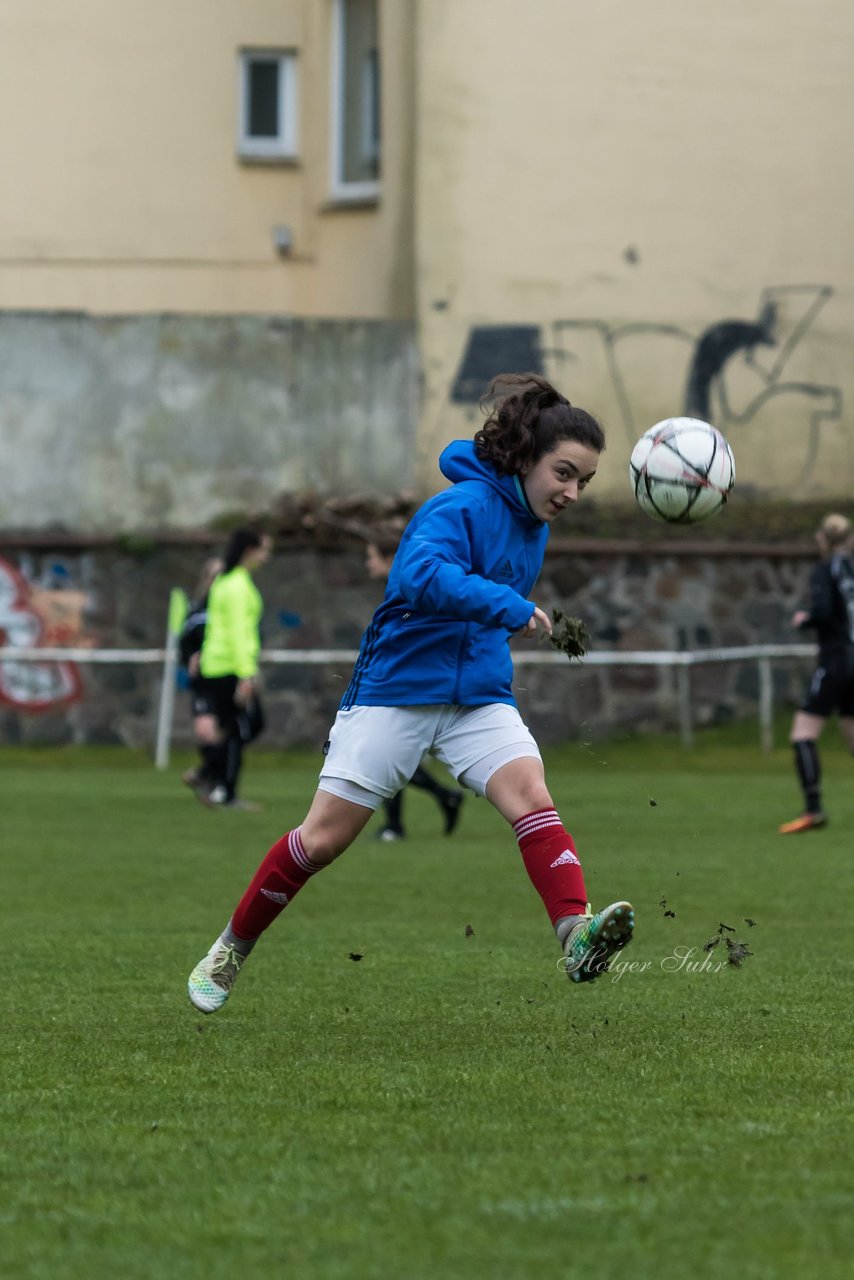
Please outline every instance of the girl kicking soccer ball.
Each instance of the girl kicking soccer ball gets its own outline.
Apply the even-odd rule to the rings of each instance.
[[[552,632],[549,617],[528,597],[540,573],[550,526],[576,501],[594,476],[605,443],[602,428],[590,414],[573,406],[541,376],[501,375],[488,388],[493,408],[474,441],[455,441],[443,451],[438,465],[451,486],[423,504],[406,528],[388,579],[386,594],[363,637],[360,651],[331,732],[317,790],[305,819],[270,848],[225,929],[189,976],[189,1000],[207,1014],[223,1006],[254,944],[312,876],[324,869],[351,845],[382,801],[400,792],[428,751],[442,761],[460,784],[488,800],[513,828],[527,873],[542,898],[564,952],[567,975],[575,982],[593,981],[632,936],[635,915],[629,902],[616,902],[591,916],[578,855],[548,792],[540,753],[513,700],[510,636]]]

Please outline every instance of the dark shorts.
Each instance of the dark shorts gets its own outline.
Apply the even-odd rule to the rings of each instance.
[[[213,697],[207,687],[207,682],[200,676],[189,677],[187,683],[190,694],[191,710],[193,718],[207,715],[216,716],[216,707]]]
[[[239,679],[234,675],[209,679],[199,676],[191,683],[193,716],[213,715],[226,736],[238,735],[245,744],[254,741],[262,732],[265,727],[265,717],[260,700],[256,694],[246,706],[238,707],[234,700]]]
[[[814,672],[800,710],[808,714],[822,718],[828,718],[837,712],[841,717],[854,717],[854,663],[842,656],[826,659]]]
[[[236,676],[226,676],[209,679],[199,676],[192,681],[191,688],[193,716],[213,715],[228,735],[236,727],[237,708],[233,703],[238,681]]]

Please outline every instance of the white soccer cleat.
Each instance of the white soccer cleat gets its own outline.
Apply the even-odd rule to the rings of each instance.
[[[206,1014],[217,1011],[227,1001],[245,958],[219,937],[204,958],[195,967],[188,980],[188,993],[190,1001],[197,1009]]]

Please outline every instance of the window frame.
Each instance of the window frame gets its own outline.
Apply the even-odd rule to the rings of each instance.
[[[237,153],[240,158],[248,161],[293,162],[299,159],[299,84],[298,55],[296,49],[279,47],[273,48],[250,47],[239,49],[237,64],[238,86],[238,112]],[[258,62],[276,62],[278,66],[277,134],[273,137],[258,137],[248,133],[250,98],[250,81],[252,65]]]
[[[346,181],[343,176],[344,164],[343,90],[344,86],[346,53],[344,44],[345,24],[344,7],[347,0],[334,0],[332,18],[330,134],[331,152],[331,198],[337,203],[369,203],[378,201],[381,191],[382,178],[357,181]],[[361,125],[366,136],[368,131],[370,102],[363,86],[361,109],[362,113]],[[382,156],[382,138],[378,132],[376,140],[379,161]],[[378,100],[377,109],[377,124],[379,124],[381,104]],[[378,48],[377,67],[377,81],[380,77]]]

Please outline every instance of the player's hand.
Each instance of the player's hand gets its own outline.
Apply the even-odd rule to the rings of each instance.
[[[238,681],[234,697],[235,704],[241,707],[245,707],[251,700],[254,694],[255,688],[255,681],[251,678],[246,678]]]
[[[538,629],[544,631],[546,635],[552,635],[552,623],[547,614],[541,609],[535,606],[534,612],[526,625],[522,628],[516,634],[522,637],[529,638],[535,637],[538,633]]]
[[[809,612],[805,610],[797,610],[792,617],[791,622],[792,627],[799,630],[808,620],[810,616]]]

